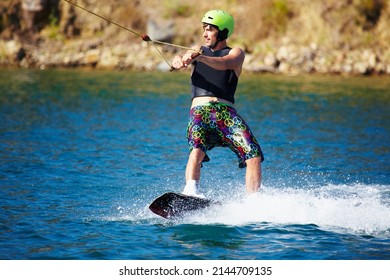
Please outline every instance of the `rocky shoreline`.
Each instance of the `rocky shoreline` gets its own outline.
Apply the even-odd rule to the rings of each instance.
[[[82,22],[87,20],[85,11],[79,11],[64,1],[54,0],[18,0],[7,5],[0,5],[0,11],[8,14],[0,20],[0,68],[17,67],[29,69],[70,68],[106,69],[123,70],[150,71],[160,70],[165,71],[171,69],[166,61],[170,61],[178,49],[158,46],[163,54],[164,59],[150,42],[146,42],[136,36],[129,37],[129,33],[120,32],[116,26],[111,26],[106,22],[92,17],[91,22]],[[390,47],[386,46],[363,47],[359,46],[352,47],[347,45],[341,48],[333,48],[312,43],[308,45],[298,44],[287,36],[273,43],[256,42],[252,48],[243,45],[246,55],[244,66],[245,71],[257,73],[269,73],[293,75],[314,73],[342,75],[390,75]],[[160,28],[146,21],[141,29],[146,29],[147,34],[159,36],[170,28]],[[175,34],[170,32],[159,38],[150,37],[163,41],[171,41]],[[87,5],[86,1],[80,0],[80,4]],[[113,11],[109,5],[108,10]],[[80,21],[77,25],[76,18]]]
[[[22,43],[18,40],[0,40],[0,67],[13,67],[42,69],[53,68],[79,68],[124,70],[153,71],[158,70],[165,71],[169,70],[169,66],[150,43],[143,42],[131,44],[125,43],[112,46],[106,44],[102,41],[96,40],[85,42],[85,40],[74,40],[66,44],[59,41],[47,42],[42,41],[35,44]],[[244,65],[244,70],[249,72],[262,73],[288,74],[292,75],[317,73],[324,74],[378,75],[390,75],[390,61],[386,61],[385,57],[390,55],[369,49],[357,50],[323,50],[314,44],[307,46],[286,45],[261,53],[247,53]],[[163,53],[169,61],[175,53],[169,50]]]

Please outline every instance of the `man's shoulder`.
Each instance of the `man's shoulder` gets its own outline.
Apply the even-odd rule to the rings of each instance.
[[[230,53],[245,54],[244,50],[242,48],[238,47],[233,47],[231,48],[230,49]]]

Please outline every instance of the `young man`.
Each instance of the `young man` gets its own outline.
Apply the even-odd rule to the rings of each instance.
[[[217,146],[228,147],[238,155],[240,169],[246,166],[246,191],[250,193],[257,192],[261,184],[261,163],[264,159],[260,146],[246,123],[234,108],[234,97],[239,77],[241,73],[245,55],[242,49],[227,47],[227,38],[233,33],[234,25],[233,17],[226,12],[219,10],[211,10],[206,13],[202,20],[204,30],[203,35],[205,42],[203,46],[194,46],[193,49],[200,49],[200,53],[190,50],[183,55],[178,55],[174,57],[172,64],[174,68],[179,69],[192,64],[194,66],[191,77],[191,86],[192,102],[187,130],[187,137],[190,149],[190,153],[186,169],[186,184],[183,193],[189,195],[202,196],[199,192],[200,173],[202,162],[210,161],[206,152]]]

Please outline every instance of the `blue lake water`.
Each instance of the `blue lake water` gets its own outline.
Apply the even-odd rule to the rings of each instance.
[[[237,93],[236,107],[249,124],[262,146],[266,159],[263,164],[263,185],[258,195],[246,197],[244,183],[244,170],[237,167],[236,156],[228,149],[216,148],[210,152],[211,162],[203,164],[202,190],[208,197],[225,202],[174,221],[168,221],[151,213],[147,207],[154,198],[167,191],[181,191],[184,185],[184,173],[188,152],[185,136],[189,99],[189,73],[94,72],[74,70],[0,70],[0,259],[214,259],[390,259],[390,77],[295,77],[243,74]]]

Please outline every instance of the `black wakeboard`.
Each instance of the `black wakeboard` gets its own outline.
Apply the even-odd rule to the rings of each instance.
[[[215,203],[213,201],[205,198],[196,197],[172,192],[168,192],[155,199],[150,205],[149,208],[152,212],[158,215],[167,219],[181,216],[191,211],[199,210],[207,207]]]

